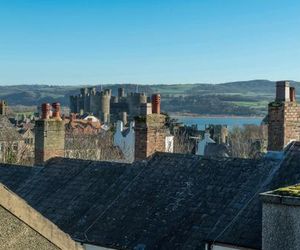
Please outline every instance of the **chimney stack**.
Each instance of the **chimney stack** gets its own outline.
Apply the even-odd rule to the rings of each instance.
[[[155,114],[160,114],[160,107],[161,99],[160,94],[153,94],[152,97],[152,113]]]
[[[295,102],[296,101],[296,97],[295,88],[294,87],[290,87],[290,100],[291,102]]]
[[[64,157],[65,143],[65,126],[63,121],[60,116],[60,103],[53,103],[52,107],[54,108],[53,117],[50,117],[51,109],[51,105],[48,103],[43,103],[42,106],[42,114],[41,118],[35,122],[35,165],[43,165],[45,161],[51,158],[56,157]]]
[[[276,100],[268,104],[268,151],[281,151],[292,141],[299,141],[300,139],[299,127],[300,117],[300,106],[297,104],[295,96],[295,88],[289,86],[289,82],[285,81],[281,81],[276,83]]]
[[[141,115],[135,118],[135,125],[134,129],[135,133],[135,160],[143,160],[150,156],[156,152],[166,152],[166,142],[167,128],[165,127],[166,119],[165,115],[160,114],[160,94],[156,94],[152,96],[152,103],[146,103],[141,105]],[[152,105],[152,110],[150,109]]]
[[[290,100],[290,83],[287,81],[280,81],[276,82],[276,101],[281,102],[291,101]]]

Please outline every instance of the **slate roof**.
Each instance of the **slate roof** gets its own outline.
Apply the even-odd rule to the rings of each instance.
[[[229,157],[230,153],[230,149],[229,148],[226,144],[208,143],[205,147],[204,151],[204,155],[208,157]]]
[[[57,226],[48,220],[31,207],[23,200],[4,185],[0,184],[0,227],[1,231],[0,236],[0,249],[19,249],[42,250],[57,249],[66,250],[83,250],[83,247],[73,241],[70,236],[61,231]]]
[[[43,168],[16,167],[0,165],[0,181],[22,197],[33,207],[78,241],[114,248],[132,249],[138,246],[144,246],[148,249],[204,249],[204,242],[208,240],[228,243],[257,249],[261,249],[261,202],[258,196],[259,193],[286,185],[300,183],[300,143],[295,143],[282,161],[269,159],[255,160],[228,158],[211,159],[193,155],[186,155],[163,153],[156,153],[150,160],[129,164],[88,161],[57,158],[50,160]]]

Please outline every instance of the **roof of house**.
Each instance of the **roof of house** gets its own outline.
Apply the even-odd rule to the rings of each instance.
[[[57,158],[48,161],[44,167],[16,167],[4,165],[0,165],[0,181],[22,197],[34,208],[78,241],[114,248],[132,248],[143,245],[150,249],[204,249],[204,241],[215,241],[257,249],[261,248],[261,202],[259,198],[259,193],[287,185],[295,184],[300,182],[300,143],[295,143],[286,153],[284,160],[276,160],[268,159],[256,160],[229,158],[205,158],[200,156],[162,153],[157,153],[149,160],[128,164],[88,161]]]
[[[69,133],[71,132],[77,134],[75,133],[82,135],[93,135],[97,134],[102,131],[101,124],[99,121],[83,120],[84,119],[69,120],[65,119],[65,123],[66,132]]]
[[[204,155],[208,157],[229,157],[230,153],[230,149],[229,148],[226,144],[208,143],[205,147],[204,151]]]
[[[70,237],[62,231],[54,224],[31,207],[23,200],[4,185],[0,184],[0,226],[1,230],[0,239],[0,249],[51,249],[76,250],[83,249],[80,245],[74,242]]]

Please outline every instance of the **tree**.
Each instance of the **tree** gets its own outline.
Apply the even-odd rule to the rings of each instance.
[[[257,158],[261,157],[266,150],[267,130],[266,126],[246,125],[242,127],[234,127],[229,133],[229,142],[231,154],[232,157],[245,158]]]

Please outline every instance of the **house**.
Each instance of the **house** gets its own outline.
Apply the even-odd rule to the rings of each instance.
[[[262,248],[265,250],[295,249],[300,249],[299,233],[300,199],[300,184],[281,188],[261,194],[261,198],[263,203],[262,214]]]
[[[205,148],[204,152],[204,156],[209,157],[229,157],[230,155],[230,149],[228,145],[226,144],[208,143]]]
[[[196,150],[196,155],[201,155],[203,156],[205,152],[205,148],[206,148],[208,144],[215,144],[216,142],[210,138],[210,134],[209,132],[205,132],[203,140],[199,141],[198,143],[197,152]]]
[[[17,131],[17,130],[10,122],[8,118],[4,115],[0,115],[0,161],[3,162],[18,162],[19,158],[23,155],[22,154],[24,147],[24,141],[22,137]]]
[[[4,185],[0,184],[0,228],[1,232],[0,237],[0,249],[8,249],[21,250],[25,249],[38,250],[83,250],[82,246],[74,241],[54,224],[28,205],[25,201],[15,194]]]
[[[220,244],[237,249],[262,249],[262,203],[259,196],[260,193],[300,182],[300,170],[297,166],[300,161],[300,143],[294,142],[284,154],[283,159],[265,159],[257,160],[230,158],[204,158],[200,156],[164,153],[157,152],[147,160],[137,161],[132,164],[90,161],[62,158],[54,158],[47,161],[43,167],[30,167],[0,165],[0,182],[4,184],[76,241],[82,244],[112,248],[141,249],[205,249],[205,245]]]
[[[102,129],[101,126],[101,122],[95,116],[89,115],[88,114],[81,117],[77,118],[75,114],[71,114],[70,119],[65,118],[64,120],[65,124],[65,129],[67,134],[82,135],[94,135],[100,133]]]

